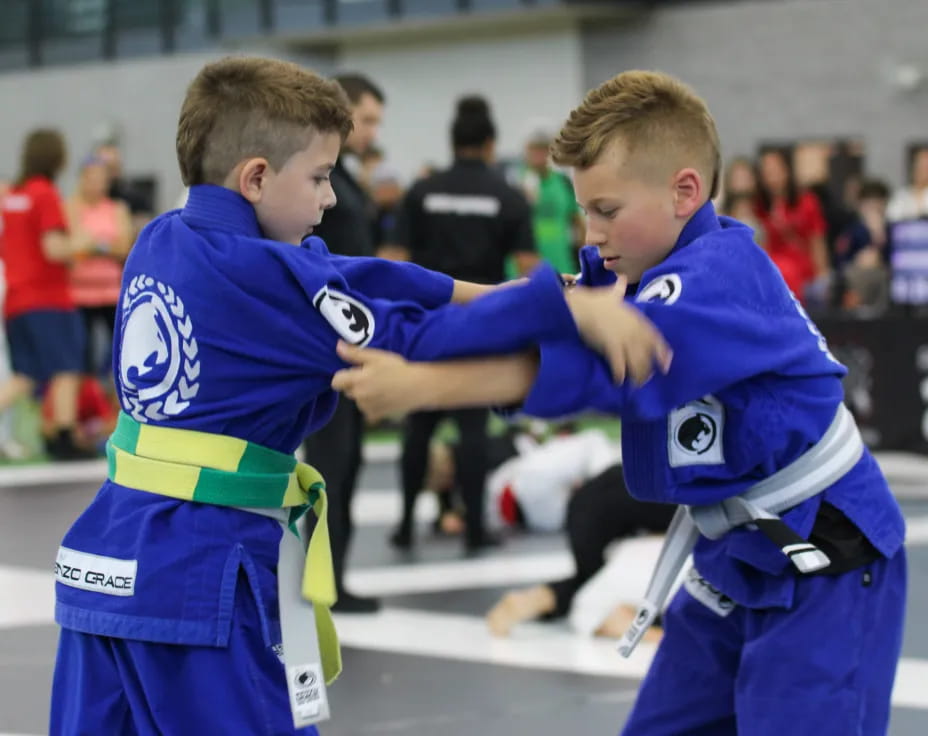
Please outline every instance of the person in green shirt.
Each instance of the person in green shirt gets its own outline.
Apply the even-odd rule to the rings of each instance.
[[[551,167],[549,153],[552,136],[548,131],[540,128],[531,133],[526,142],[524,162],[519,170],[518,183],[532,206],[534,233],[538,253],[560,273],[571,274],[580,270],[576,250],[582,243],[584,228],[582,216],[575,200],[572,184],[567,176]]]

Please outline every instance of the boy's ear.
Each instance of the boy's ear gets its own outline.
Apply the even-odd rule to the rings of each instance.
[[[691,168],[684,168],[676,173],[673,183],[675,214],[679,217],[689,217],[702,205],[705,192],[705,184],[698,170]]]
[[[240,194],[252,204],[258,203],[263,195],[269,173],[271,173],[271,167],[266,159],[258,157],[246,160],[240,169],[238,179],[238,186]]]

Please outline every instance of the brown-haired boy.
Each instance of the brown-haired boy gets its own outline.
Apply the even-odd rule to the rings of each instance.
[[[675,353],[673,367],[642,386],[615,385],[599,358],[575,341],[545,341],[537,370],[530,357],[431,365],[409,364],[396,357],[340,346],[340,353],[360,366],[338,374],[334,383],[374,413],[426,407],[521,401],[525,413],[549,417],[592,408],[622,416],[624,469],[630,492],[640,500],[681,504],[639,616],[620,648],[627,655],[661,607],[679,568],[692,549],[696,566],[664,615],[665,634],[623,733],[646,736],[745,734],[755,736],[886,733],[896,663],[900,652],[906,587],[903,519],[884,478],[843,405],[841,378],[845,372],[762,250],[752,242],[751,229],[715,213],[711,203],[719,171],[719,146],[715,125],[703,101],[678,80],[657,72],[623,72],[589,93],[569,117],[553,147],[555,161],[573,167],[576,193],[588,216],[587,246],[582,255],[582,284],[601,285],[626,277],[629,301],[663,332]]]
[[[181,110],[177,138],[179,166],[191,193],[184,209],[164,214],[144,229],[127,262],[115,335],[115,381],[123,411],[108,447],[109,477],[90,506],[67,532],[56,560],[56,619],[62,627],[52,695],[51,734],[316,733],[312,724],[329,716],[324,687],[341,667],[328,610],[335,596],[324,520],[326,495],[319,475],[291,455],[304,436],[327,421],[338,397],[328,388],[333,374],[345,365],[335,354],[336,340],[389,348],[419,359],[516,350],[558,335],[576,335],[575,318],[597,343],[604,317],[628,324],[636,353],[626,360],[624,341],[606,337],[601,346],[614,354],[617,369],[644,375],[663,345],[648,323],[608,294],[572,297],[568,310],[556,273],[541,271],[525,284],[487,294],[470,305],[428,310],[483,291],[410,265],[330,255],[319,238],[306,238],[335,200],[328,176],[352,122],[340,87],[290,63],[256,58],[230,58],[206,66],[191,84]],[[296,520],[309,504],[320,518],[306,553],[294,531]],[[536,316],[530,325],[521,317],[531,310]]]

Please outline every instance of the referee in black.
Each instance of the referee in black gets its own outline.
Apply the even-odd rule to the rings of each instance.
[[[359,256],[375,256],[373,229],[376,207],[349,168],[348,163],[360,163],[358,158],[373,145],[381,122],[385,98],[381,90],[363,75],[351,74],[335,77],[348,96],[353,112],[353,128],[330,175],[337,202],[325,215],[321,224],[314,227],[314,234],[322,238],[331,252],[342,255]],[[356,596],[344,589],[343,580],[346,554],[352,533],[351,505],[362,460],[363,418],[355,403],[342,394],[331,421],[304,441],[305,459],[320,471],[326,482],[329,501],[328,521],[338,599],[332,610],[343,612],[375,612],[379,607],[379,599]]]
[[[472,96],[460,99],[451,130],[454,165],[417,182],[407,194],[400,209],[392,241],[398,252],[417,264],[462,280],[480,283],[499,283],[505,279],[504,268],[506,258],[512,255],[521,274],[537,264],[530,207],[522,194],[510,186],[493,166],[496,132],[486,100]],[[403,517],[390,542],[400,549],[409,549],[413,542],[413,508],[424,481],[430,441],[439,422],[446,416],[455,420],[460,436],[456,483],[464,502],[466,523],[465,546],[469,553],[498,542],[486,532],[484,524],[484,485],[488,468],[487,451],[488,410],[483,408],[450,411],[413,413],[407,417],[404,428],[401,474],[403,493]]]

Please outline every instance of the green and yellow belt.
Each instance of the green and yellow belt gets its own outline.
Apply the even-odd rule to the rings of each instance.
[[[122,412],[107,446],[108,476],[111,481],[138,490],[193,502],[237,508],[265,515],[273,509],[290,510],[279,519],[299,539],[296,521],[311,507],[318,518],[306,552],[300,589],[303,598],[312,603],[325,683],[331,683],[341,671],[340,651],[330,609],[337,598],[326,517],[327,500],[323,478],[313,467],[297,461],[295,457],[240,439],[222,435],[141,424]]]

